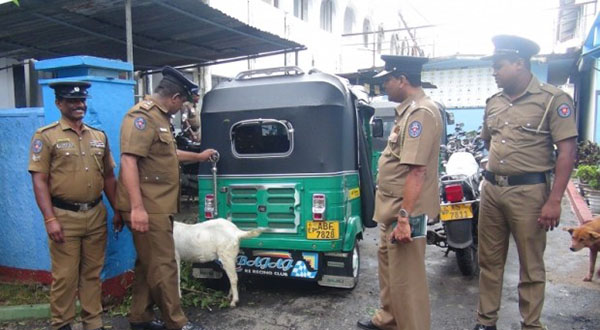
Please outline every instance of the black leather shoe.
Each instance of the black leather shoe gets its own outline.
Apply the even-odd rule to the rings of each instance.
[[[473,330],[497,330],[497,327],[495,325],[491,326],[487,326],[479,324],[477,324]]]
[[[204,327],[199,324],[191,323],[193,322],[188,322],[180,329],[183,330],[206,330]]]
[[[130,326],[131,330],[165,330],[166,328],[163,322],[159,320],[152,320],[154,321],[147,322],[131,323],[130,321]]]
[[[370,330],[380,330],[380,328],[375,325],[370,318],[369,319],[361,320],[357,321],[357,326],[360,328]]]
[[[59,330],[72,330],[71,326],[69,325],[71,324],[67,324],[63,326],[58,329]]]

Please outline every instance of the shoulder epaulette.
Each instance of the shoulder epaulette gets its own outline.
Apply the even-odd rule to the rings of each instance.
[[[540,83],[539,88],[542,90],[554,95],[556,94],[565,93],[561,89],[550,84],[542,83]]]
[[[139,103],[139,107],[142,109],[146,110],[150,110],[155,104],[152,100],[144,100]]]
[[[486,99],[486,104],[493,98],[500,95],[503,92],[498,92],[494,94]]]
[[[37,129],[37,132],[41,132],[54,127],[58,125],[60,123],[57,121],[55,122],[54,122],[45,126],[41,127],[42,128]]]

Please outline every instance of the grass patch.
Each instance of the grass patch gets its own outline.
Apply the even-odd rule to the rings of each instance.
[[[5,283],[0,283],[0,306],[24,305],[33,304],[41,304],[49,302],[49,286],[41,284],[27,284]]]
[[[196,307],[211,310],[214,308],[224,308],[229,306],[229,300],[226,292],[207,288],[201,280],[195,279],[192,275],[192,265],[188,263],[182,262],[181,277],[182,294],[181,301],[183,308]],[[128,316],[132,301],[131,288],[129,288],[127,294],[123,300],[123,301],[118,304],[110,306],[108,310],[110,315],[115,316]]]

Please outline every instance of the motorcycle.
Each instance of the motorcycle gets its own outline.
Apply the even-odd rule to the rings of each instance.
[[[442,147],[445,171],[440,177],[440,188],[441,212],[438,221],[429,224],[427,239],[429,244],[438,246],[446,249],[446,257],[450,251],[455,252],[458,268],[463,275],[468,276],[476,274],[478,268],[477,257],[477,237],[478,213],[480,198],[480,184],[482,177],[482,169],[480,165],[484,150],[483,142],[476,133],[467,134],[461,130],[461,126],[457,125],[457,131],[454,136],[449,136],[448,143]]]

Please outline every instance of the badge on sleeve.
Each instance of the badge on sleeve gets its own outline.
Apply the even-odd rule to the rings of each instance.
[[[39,139],[35,139],[32,144],[31,148],[33,153],[35,154],[39,154],[42,150],[43,148],[43,144],[41,140]]]
[[[414,121],[410,123],[408,130],[408,135],[413,138],[419,137],[422,131],[422,124],[418,121]]]
[[[146,120],[142,117],[137,117],[134,121],[134,126],[139,130],[144,130],[146,127]]]
[[[572,110],[570,106],[566,103],[562,103],[557,109],[557,110],[559,117],[564,118],[570,117]]]

